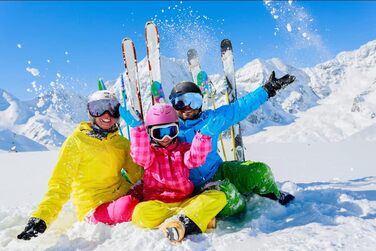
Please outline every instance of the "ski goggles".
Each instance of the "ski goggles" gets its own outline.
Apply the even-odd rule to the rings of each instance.
[[[88,103],[87,107],[88,107],[89,114],[94,117],[99,117],[108,112],[111,116],[115,118],[119,118],[120,116],[119,110],[120,104],[117,100],[95,100],[97,101],[92,101]]]
[[[166,137],[168,137],[171,139],[173,139],[178,136],[179,130],[179,128],[177,124],[175,123],[171,123],[169,124],[154,126],[153,125],[150,129],[150,135],[152,139],[157,140],[162,140]]]
[[[186,94],[178,95],[176,96],[171,99],[172,106],[173,106],[175,110],[183,110],[189,108],[194,109],[198,109],[202,107],[203,99],[201,94],[199,93],[184,93]]]

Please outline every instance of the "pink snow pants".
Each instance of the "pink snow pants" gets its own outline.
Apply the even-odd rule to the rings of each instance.
[[[111,225],[124,222],[128,222],[132,220],[132,214],[135,207],[140,201],[136,198],[130,195],[126,195],[114,201],[102,204],[96,208],[91,216],[88,221],[95,224],[99,223],[99,222]]]

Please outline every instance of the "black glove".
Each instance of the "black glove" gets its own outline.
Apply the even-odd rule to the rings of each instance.
[[[280,78],[279,79],[275,78],[275,73],[273,70],[272,72],[267,83],[262,87],[267,91],[269,98],[272,97],[276,95],[276,91],[280,90],[280,89],[285,87],[291,83],[294,82],[295,78],[295,76],[287,74]]]
[[[23,232],[18,235],[17,237],[18,239],[29,240],[33,237],[37,237],[38,235],[39,234],[44,233],[47,227],[47,226],[44,220],[37,218],[31,217],[28,222]]]

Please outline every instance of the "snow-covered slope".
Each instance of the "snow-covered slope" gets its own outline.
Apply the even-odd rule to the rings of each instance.
[[[247,144],[247,156],[269,163],[281,188],[296,195],[296,200],[288,206],[284,207],[275,202],[255,195],[248,198],[248,205],[246,214],[239,218],[219,220],[215,231],[189,237],[181,244],[176,246],[169,243],[159,230],[149,230],[137,228],[130,223],[125,223],[114,226],[108,226],[103,224],[93,225],[77,221],[72,204],[68,203],[63,209],[57,220],[49,226],[46,232],[38,238],[29,241],[17,240],[16,237],[23,229],[31,212],[36,208],[47,188],[47,181],[58,155],[57,151],[25,153],[8,153],[0,154],[1,168],[5,170],[0,177],[0,250],[8,251],[28,250],[145,250],[309,250],[373,250],[376,244],[376,179],[372,164],[375,142],[361,143],[352,148],[350,144],[342,142],[327,144]]]
[[[86,98],[80,96],[71,91],[65,89],[63,85],[55,85],[54,87],[44,92],[40,92],[36,98],[29,101],[21,101],[4,90],[0,89],[0,117],[2,118],[0,122],[0,137],[7,139],[12,139],[12,141],[6,140],[0,142],[0,150],[6,151],[10,150],[9,146],[14,148],[18,151],[44,150],[59,147],[79,122],[87,118],[86,109]],[[9,133],[17,136],[15,141],[13,137],[9,137]]]
[[[341,53],[333,60],[318,65],[313,68],[308,69],[304,69],[310,80],[309,84],[315,92],[321,98],[317,106],[305,112],[300,112],[296,114],[297,118],[293,124],[282,127],[273,127],[252,136],[252,142],[302,142],[323,141],[332,142],[344,140],[354,134],[359,133],[369,127],[376,124],[376,40],[368,43],[357,50],[350,52],[345,52]]]
[[[237,70],[236,75],[239,97],[245,95],[267,81],[272,70],[276,71],[276,76],[280,77],[287,73],[294,74],[297,78],[295,82],[266,103],[242,122],[243,135],[252,135],[251,142],[330,142],[344,140],[354,134],[365,135],[360,132],[376,123],[376,40],[370,42],[351,52],[342,52],[334,59],[318,65],[312,68],[300,69],[285,63],[276,58],[268,60],[255,59]],[[87,119],[85,104],[87,99],[82,97],[60,83],[54,83],[48,91],[39,92],[37,98],[31,101],[23,102],[5,91],[0,89],[0,116],[4,119],[0,120],[0,129],[6,129],[18,135],[22,135],[50,149],[60,146],[66,137],[80,121]],[[161,63],[163,88],[167,97],[175,83],[192,79],[185,60],[162,57]],[[151,103],[147,62],[145,57],[139,64],[139,76],[144,110],[147,110]],[[217,91],[216,101],[217,106],[225,103],[224,95],[219,94],[224,88],[222,74],[215,74],[210,76]],[[106,82],[109,88],[116,91],[120,95],[120,77],[115,80]],[[0,144],[0,149],[8,151],[9,142]],[[369,141],[376,137],[368,137]]]
[[[0,152],[5,151],[21,152],[26,151],[43,151],[48,150],[45,146],[41,145],[30,139],[22,135],[17,134],[7,129],[0,129],[0,141],[1,143]]]

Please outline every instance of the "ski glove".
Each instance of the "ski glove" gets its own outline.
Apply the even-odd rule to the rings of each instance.
[[[140,120],[136,114],[128,109],[127,106],[125,106],[121,105],[119,108],[120,115],[122,119],[126,122],[126,124],[133,128],[136,127],[140,126],[142,124],[142,120]]]
[[[17,236],[18,239],[29,240],[33,237],[37,237],[39,234],[44,233],[47,227],[47,226],[44,220],[37,218],[31,217],[28,222],[23,232],[21,233]]]
[[[287,74],[285,75],[281,78],[275,78],[275,73],[273,70],[268,81],[263,87],[267,92],[269,98],[275,96],[277,91],[285,87],[291,83],[294,82],[295,78],[295,76]]]
[[[222,116],[212,116],[214,117],[210,118],[208,122],[200,129],[200,133],[204,135],[210,136],[212,137],[220,134],[222,130],[222,128],[225,122],[225,118]]]

